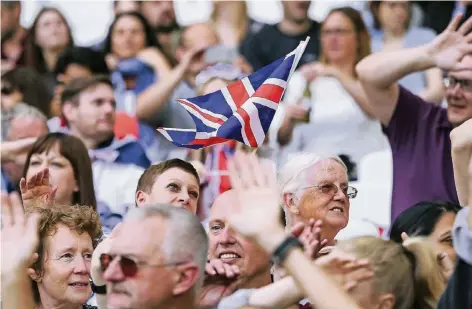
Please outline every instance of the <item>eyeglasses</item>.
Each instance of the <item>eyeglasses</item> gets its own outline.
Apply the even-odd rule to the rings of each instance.
[[[334,28],[332,29],[325,29],[321,31],[321,36],[335,35],[336,36],[342,36],[353,33],[354,32],[352,29]]]
[[[321,185],[317,185],[305,187],[302,189],[311,188],[317,188],[324,194],[326,194],[332,196],[336,195],[339,189],[340,189],[337,185],[333,184],[325,184]],[[358,190],[352,186],[347,187],[340,190],[350,199],[354,199],[357,196]]]
[[[100,257],[100,261],[101,271],[104,273],[114,259],[120,259],[118,260],[121,270],[125,277],[134,277],[138,271],[140,267],[153,267],[160,268],[185,264],[187,262],[177,262],[161,264],[149,264],[145,262],[141,262],[134,258],[120,255],[112,255],[103,253]]]
[[[472,92],[472,80],[457,79],[453,77],[447,77],[443,79],[443,82],[446,88],[452,87],[450,88],[454,88],[458,83],[462,89],[469,92]]]

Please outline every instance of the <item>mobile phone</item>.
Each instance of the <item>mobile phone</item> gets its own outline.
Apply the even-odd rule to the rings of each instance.
[[[234,59],[239,56],[237,49],[229,47],[222,45],[218,45],[209,48],[205,51],[204,55],[204,59],[206,63],[210,64],[219,63],[233,63]]]

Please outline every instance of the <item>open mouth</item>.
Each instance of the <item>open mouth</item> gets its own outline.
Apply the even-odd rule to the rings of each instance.
[[[87,282],[76,282],[68,284],[69,286],[78,287],[86,287],[90,284]]]
[[[331,211],[340,213],[344,213],[344,209],[341,207],[334,207],[329,210]]]
[[[218,257],[220,259],[225,262],[241,258],[241,256],[233,252],[228,252],[224,253],[220,253]]]

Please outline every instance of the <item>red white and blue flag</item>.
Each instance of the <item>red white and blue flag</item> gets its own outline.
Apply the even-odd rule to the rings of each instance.
[[[180,147],[198,149],[231,140],[235,140],[254,148],[259,147],[263,143],[278,106],[286,89],[288,82],[300,59],[308,42],[309,38],[301,42],[297,48],[289,54],[266,66],[249,76],[215,92],[199,97],[177,100],[191,116],[195,123],[197,129],[161,128],[156,129],[161,133],[171,142]]]

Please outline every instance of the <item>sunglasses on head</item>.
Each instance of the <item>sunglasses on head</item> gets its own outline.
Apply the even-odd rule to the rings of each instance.
[[[113,255],[104,253],[100,257],[100,261],[101,271],[105,272],[114,259],[118,259],[118,262],[121,270],[125,277],[134,277],[138,271],[140,267],[155,267],[160,268],[185,264],[187,262],[179,262],[159,264],[150,264],[145,262],[141,262],[134,258],[121,255]]]

